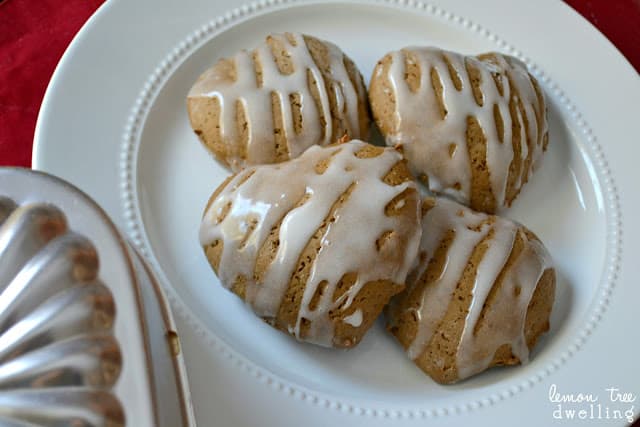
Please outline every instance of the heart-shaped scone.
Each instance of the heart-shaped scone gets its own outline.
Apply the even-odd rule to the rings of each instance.
[[[370,84],[369,97],[374,118],[388,144],[401,146],[413,172],[432,192],[449,195],[476,210],[493,213],[511,205],[537,165],[548,144],[548,130],[545,97],[535,78],[528,73],[525,64],[513,57],[496,53],[489,53],[473,57],[429,47],[409,47],[388,54],[377,63]]]
[[[222,59],[201,75],[188,94],[187,105],[192,128],[209,151],[235,172],[248,165],[276,163],[297,157],[313,144],[326,145],[344,137],[367,139],[370,122],[366,91],[362,77],[356,66],[337,46],[307,35],[287,33],[269,35],[261,45],[250,51],[242,50],[231,58]]]
[[[407,166],[400,153],[393,149],[376,147],[359,140],[325,147],[313,146],[298,158],[279,164],[250,167],[228,179],[215,190],[205,211],[200,232],[201,243],[208,259],[223,285],[244,300],[256,314],[273,326],[301,340],[325,346],[352,347],[358,343],[392,296],[403,290],[407,274],[416,256],[421,233],[419,195]]]
[[[388,329],[399,341],[415,364],[439,383],[452,383],[476,374],[494,365],[510,365],[527,362],[530,350],[535,344],[540,335],[549,329],[549,319],[555,295],[555,273],[547,250],[535,235],[524,227],[504,218],[476,212],[447,198],[429,198],[423,201],[422,236],[417,263],[409,275],[404,292],[394,297],[387,310]]]

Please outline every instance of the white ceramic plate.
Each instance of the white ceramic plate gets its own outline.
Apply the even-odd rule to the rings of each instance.
[[[295,2],[265,1],[234,9],[233,1],[192,0],[187,2],[111,0],[102,7],[77,36],[61,62],[48,89],[39,118],[34,149],[33,166],[66,178],[94,196],[129,234],[158,271],[182,320],[183,347],[189,366],[196,412],[201,425],[383,425],[393,422],[452,425],[467,423],[469,416],[482,423],[499,416],[507,426],[517,413],[522,425],[545,425],[553,422],[559,405],[548,398],[552,383],[560,393],[590,393],[599,397],[600,412],[588,413],[583,422],[600,415],[599,423],[626,424],[626,415],[637,414],[640,403],[611,402],[608,387],[639,395],[638,333],[632,315],[640,299],[637,280],[640,270],[634,255],[640,253],[637,218],[640,213],[640,198],[635,188],[640,178],[634,163],[640,153],[633,135],[639,115],[640,78],[618,52],[596,31],[563,4],[551,1],[517,3],[498,0],[473,3],[457,0],[433,2]],[[202,148],[189,128],[184,98],[195,78],[218,58],[256,44],[267,32],[302,31],[335,42],[354,59],[367,79],[377,59],[387,51],[408,45],[431,44],[468,53],[499,50],[522,58],[543,85],[550,104],[550,148],[540,169],[507,215],[527,224],[546,243],[557,265],[559,280],[551,329],[534,352],[532,363],[523,367],[492,370],[458,385],[441,387],[420,373],[378,324],[354,351],[334,351],[296,343],[257,320],[234,296],[220,288],[198,245],[197,228],[206,199],[227,174]],[[561,409],[591,410],[587,403],[565,404]]]

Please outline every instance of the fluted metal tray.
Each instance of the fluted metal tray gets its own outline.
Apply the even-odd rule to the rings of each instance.
[[[174,427],[195,425],[178,337],[167,302],[150,269],[121,235],[102,209],[86,195],[71,185],[47,174],[24,169],[0,168],[0,425],[13,427],[56,426],[90,427],[143,426]]]

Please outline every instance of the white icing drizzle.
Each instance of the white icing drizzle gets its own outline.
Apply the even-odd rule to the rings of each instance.
[[[475,231],[471,228],[478,228],[487,217],[483,214],[477,214],[446,199],[438,199],[438,206],[431,209],[423,219],[423,233],[419,253],[426,253],[428,257],[418,265],[416,274],[410,274],[417,281],[425,272],[429,262],[445,234],[449,230],[453,230],[456,236],[447,254],[446,265],[436,283],[426,289],[422,296],[422,303],[419,309],[415,311],[420,323],[416,337],[408,348],[408,354],[411,359],[417,358],[428,344],[446,311],[449,301],[455,290],[469,258],[474,248],[489,232],[490,227],[484,226]],[[410,281],[407,285],[410,290],[416,284]],[[460,211],[464,216],[457,216]]]
[[[525,65],[515,58],[510,58],[510,63],[499,52],[494,55],[499,65],[472,57],[431,47],[408,47],[402,50],[391,53],[392,60],[387,77],[393,90],[396,102],[395,120],[396,128],[386,137],[389,145],[402,145],[413,171],[427,176],[430,190],[449,195],[464,204],[470,203],[471,183],[471,164],[468,153],[466,139],[467,117],[472,116],[476,117],[487,139],[486,157],[490,176],[491,189],[499,207],[506,204],[506,187],[509,169],[514,155],[512,144],[512,119],[509,108],[512,87],[516,88],[529,123],[528,136],[533,143],[532,166],[536,165],[543,152],[542,137],[547,131],[546,112],[539,112],[544,121],[541,125],[542,133],[538,133],[536,110],[539,106],[536,93]],[[469,75],[466,70],[465,61],[469,62],[480,74],[480,89],[484,106],[479,106],[475,100]],[[416,92],[412,92],[406,80],[405,53],[410,64],[417,64],[420,71],[420,83]],[[436,93],[431,80],[431,69],[437,70],[443,90],[443,99],[447,112],[446,117],[442,119]],[[528,154],[524,122],[518,108],[517,117],[521,124],[521,159],[525,159]],[[493,111],[494,105],[499,109],[504,125],[503,143],[500,141]],[[444,57],[448,59],[461,81],[461,90],[456,89]],[[492,73],[502,82],[503,96],[498,92]],[[449,151],[452,143],[457,145],[452,156]],[[516,188],[522,184],[521,176],[516,179]],[[383,73],[383,67],[377,67],[377,73]],[[531,167],[526,173],[530,177]]]
[[[328,51],[332,81],[330,87],[326,86],[321,72],[308,49],[302,34],[286,33],[296,41],[294,46],[284,34],[272,34],[268,36],[282,43],[286,48],[294,71],[287,75],[280,73],[269,45],[265,42],[252,51],[242,50],[234,56],[236,80],[231,82],[228,78],[221,78],[215,66],[206,71],[190,90],[188,97],[213,97],[219,100],[222,112],[220,130],[224,142],[235,146],[239,137],[236,126],[236,101],[240,100],[245,108],[248,125],[248,145],[245,159],[237,158],[228,159],[232,171],[238,171],[248,165],[274,162],[274,126],[272,112],[272,93],[277,94],[282,110],[283,125],[290,158],[295,158],[313,144],[325,145],[332,142],[332,126],[329,95],[329,91],[333,92],[337,101],[337,109],[350,136],[359,139],[358,100],[360,88],[353,87],[344,63],[344,54],[339,48],[331,43],[323,41]],[[303,131],[296,135],[289,96],[296,93],[300,95],[302,122]],[[307,78],[308,71],[312,74],[317,84],[321,108],[319,112],[311,91],[311,85]],[[252,55],[256,54],[262,69],[262,86],[258,87]],[[324,136],[320,119],[321,115],[325,117]]]
[[[301,254],[311,238],[321,226],[336,201],[353,185],[349,197],[337,211],[335,221],[329,224],[321,238],[320,249],[314,261],[304,290],[296,325],[288,325],[291,333],[301,340],[301,323],[303,318],[310,321],[308,334],[303,340],[326,346],[332,345],[334,327],[328,312],[344,303],[341,309],[346,310],[366,283],[377,280],[390,280],[395,283],[403,283],[417,252],[421,232],[417,207],[414,218],[385,215],[384,209],[389,202],[408,188],[415,188],[413,181],[390,187],[381,180],[402,157],[396,150],[388,149],[374,158],[358,158],[355,154],[367,145],[363,141],[353,141],[341,145],[322,148],[314,145],[296,159],[281,164],[252,167],[235,176],[205,212],[200,231],[202,246],[218,240],[224,244],[217,275],[225,287],[230,288],[239,274],[246,278],[246,301],[259,316],[269,319],[277,315],[280,304]],[[275,257],[258,283],[253,275],[258,253],[272,230],[280,221],[279,244]],[[337,301],[332,301],[335,287],[346,273],[358,273],[357,280]],[[317,289],[325,280],[328,285],[314,308],[310,304]],[[375,241],[387,231],[395,232],[378,251]],[[328,159],[329,167],[319,175],[314,168],[320,161]],[[228,215],[218,223],[219,216],[230,204]],[[350,321],[357,323],[355,312]],[[308,198],[300,205],[303,196]]]
[[[524,233],[519,234],[524,240],[524,248],[509,269],[504,272],[503,281],[490,310],[483,315],[486,323],[495,325],[490,332],[477,337],[474,332],[486,300],[498,277],[511,254],[519,226],[511,221],[495,216],[493,224],[486,223],[490,216],[482,213],[477,213],[455,202],[442,198],[436,198],[436,205],[423,216],[423,232],[419,252],[427,255],[412,272],[407,282],[408,292],[415,287],[425,272],[430,261],[446,233],[452,230],[455,234],[446,255],[446,261],[441,277],[425,288],[419,309],[407,308],[415,313],[419,322],[417,334],[407,349],[408,356],[414,360],[424,352],[445,314],[473,251],[479,243],[493,231],[493,235],[488,242],[488,247],[477,267],[476,275],[472,290],[472,297],[461,338],[457,348],[456,363],[459,378],[463,379],[482,371],[489,366],[497,349],[504,344],[510,344],[513,353],[523,363],[527,362],[529,353],[524,334],[526,313],[531,298],[542,275],[551,265],[549,254],[538,240],[528,239]]]
[[[358,327],[362,324],[363,318],[362,309],[358,309],[351,314],[345,317],[344,316],[343,322],[357,328]]]

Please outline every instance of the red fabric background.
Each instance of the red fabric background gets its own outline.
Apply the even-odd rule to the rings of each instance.
[[[99,0],[5,0],[0,3],[0,165],[31,166],[31,149],[36,119],[46,87],[57,63],[73,37],[88,18],[103,1]]]
[[[103,0],[0,0],[0,165],[30,166],[32,142],[36,119],[45,89],[59,59],[75,34]],[[640,0],[567,0],[568,3],[600,29],[626,56],[636,69],[640,71]]]

